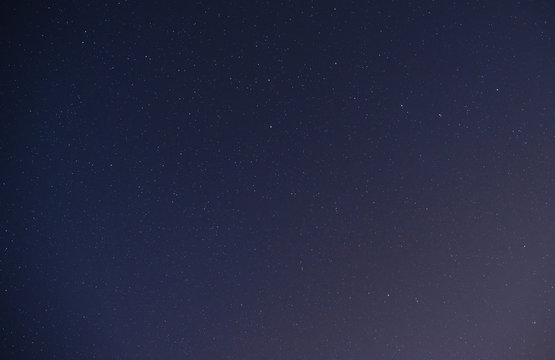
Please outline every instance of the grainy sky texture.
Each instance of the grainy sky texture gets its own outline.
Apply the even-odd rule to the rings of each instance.
[[[290,1],[163,1],[157,2],[15,1],[1,6],[0,234],[0,352],[5,359],[117,359],[364,360],[555,359],[555,5],[550,1]]]

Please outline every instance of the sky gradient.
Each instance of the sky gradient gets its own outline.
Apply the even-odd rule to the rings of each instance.
[[[1,20],[0,223],[0,352],[7,359],[145,359],[394,360],[523,359],[546,360],[555,358],[555,26],[555,6],[549,1],[360,1],[322,2],[304,1],[18,2],[2,4]]]

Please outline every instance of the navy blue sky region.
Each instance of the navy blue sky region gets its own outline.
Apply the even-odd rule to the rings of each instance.
[[[555,50],[554,37],[555,5],[550,1],[120,1],[21,1],[1,4],[0,133],[0,352],[5,359],[95,359],[394,360],[523,359],[546,360],[555,358]]]

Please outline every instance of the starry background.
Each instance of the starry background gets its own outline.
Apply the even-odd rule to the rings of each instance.
[[[0,265],[0,348],[4,359],[552,359],[555,355],[555,51],[554,36],[555,6],[549,1],[348,1],[334,2],[295,1],[57,2],[20,1],[2,5],[1,52],[0,198],[2,203]]]

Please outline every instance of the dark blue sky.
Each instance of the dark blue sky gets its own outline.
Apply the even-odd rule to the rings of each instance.
[[[59,2],[15,1],[1,7],[0,231],[0,351],[5,359],[318,359],[359,360],[552,359],[555,354],[555,48],[554,37],[555,6],[548,1],[265,1]]]

